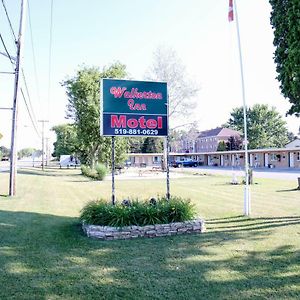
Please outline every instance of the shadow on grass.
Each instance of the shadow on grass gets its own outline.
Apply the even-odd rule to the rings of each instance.
[[[278,190],[275,192],[293,192],[297,191],[300,192],[300,188],[298,186],[297,188],[284,190]]]
[[[274,217],[268,218],[270,217],[249,218],[245,218],[237,220],[227,221],[222,220],[219,222],[214,219],[214,221],[207,220],[207,228],[215,230],[223,230],[223,232],[227,232],[238,231],[238,232],[245,231],[254,231],[263,229],[280,227],[300,224],[300,216],[289,216],[285,217],[277,217],[279,218]]]
[[[81,174],[73,174],[75,173],[68,174],[67,171],[62,172],[60,169],[45,169],[44,171],[40,169],[28,168],[18,169],[18,174],[27,175],[47,176],[54,177],[69,177],[67,176],[76,177],[81,176]],[[67,168],[66,170],[68,170]]]
[[[77,218],[22,212],[0,211],[0,299],[32,299],[34,294],[39,299],[193,299],[219,299],[282,298],[297,298],[299,291],[299,254],[293,246],[277,247],[261,250],[250,250],[258,243],[264,243],[265,238],[270,235],[270,230],[278,225],[289,227],[295,225],[293,221],[298,222],[299,217],[265,218],[248,219],[241,216],[208,220],[208,231],[204,234],[151,239],[141,239],[126,241],[113,241],[107,242],[89,239],[83,235]],[[225,225],[228,231],[218,231],[225,221],[229,222]],[[244,225],[249,224],[253,229],[245,231]],[[261,230],[255,230],[261,225],[266,226]]]
[[[244,218],[244,215],[236,215],[238,216],[233,216],[220,218],[216,218],[208,219],[207,221],[213,222],[212,221],[222,222],[222,220],[226,220],[226,222],[231,222],[231,220],[236,219]],[[230,221],[227,221],[228,220]]]

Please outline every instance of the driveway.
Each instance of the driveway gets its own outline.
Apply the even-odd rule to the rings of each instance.
[[[274,169],[268,168],[253,168],[253,174],[254,178],[269,178],[276,179],[293,180],[297,180],[298,177],[300,177],[300,169],[286,169],[272,168]],[[215,167],[202,166],[198,167],[194,167],[181,169],[186,171],[193,172],[203,172],[211,174],[218,174],[230,176],[234,174],[237,176],[244,176],[245,172],[244,168],[238,167]],[[172,171],[175,169],[171,167]]]

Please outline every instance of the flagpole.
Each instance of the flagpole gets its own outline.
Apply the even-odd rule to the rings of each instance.
[[[239,54],[240,66],[241,80],[242,88],[243,108],[244,130],[244,136],[245,158],[245,179],[244,200],[244,215],[249,216],[251,212],[251,200],[249,182],[249,173],[248,152],[248,148],[247,127],[247,119],[246,104],[245,89],[244,78],[243,63],[241,47],[240,36],[239,25],[237,8],[236,1],[232,1],[234,2],[234,9],[236,17],[236,25],[238,44]]]

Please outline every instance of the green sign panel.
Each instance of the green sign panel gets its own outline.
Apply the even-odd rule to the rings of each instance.
[[[159,82],[137,81],[109,79],[102,79],[101,84],[100,117],[101,128],[100,129],[101,135],[108,136],[167,136],[168,132],[168,111],[167,84]]]

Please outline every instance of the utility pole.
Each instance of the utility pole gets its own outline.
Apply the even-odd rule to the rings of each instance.
[[[15,76],[14,97],[13,101],[12,124],[11,144],[10,167],[9,190],[9,196],[16,196],[16,177],[17,169],[16,171],[17,153],[17,149],[16,145],[17,141],[17,128],[18,106],[18,100],[20,95],[20,91],[19,72],[21,68],[22,61],[23,49],[22,45],[24,40],[24,34],[26,14],[27,4],[27,0],[21,0],[21,10],[19,30],[19,34],[17,44],[17,52],[16,63]]]
[[[46,166],[49,166],[50,160],[50,155],[49,142],[49,138],[45,138],[46,142]]]
[[[37,121],[42,123],[42,169],[44,172],[44,165],[46,164],[44,164],[45,144],[44,131],[45,123],[50,121],[47,120],[39,120]]]

